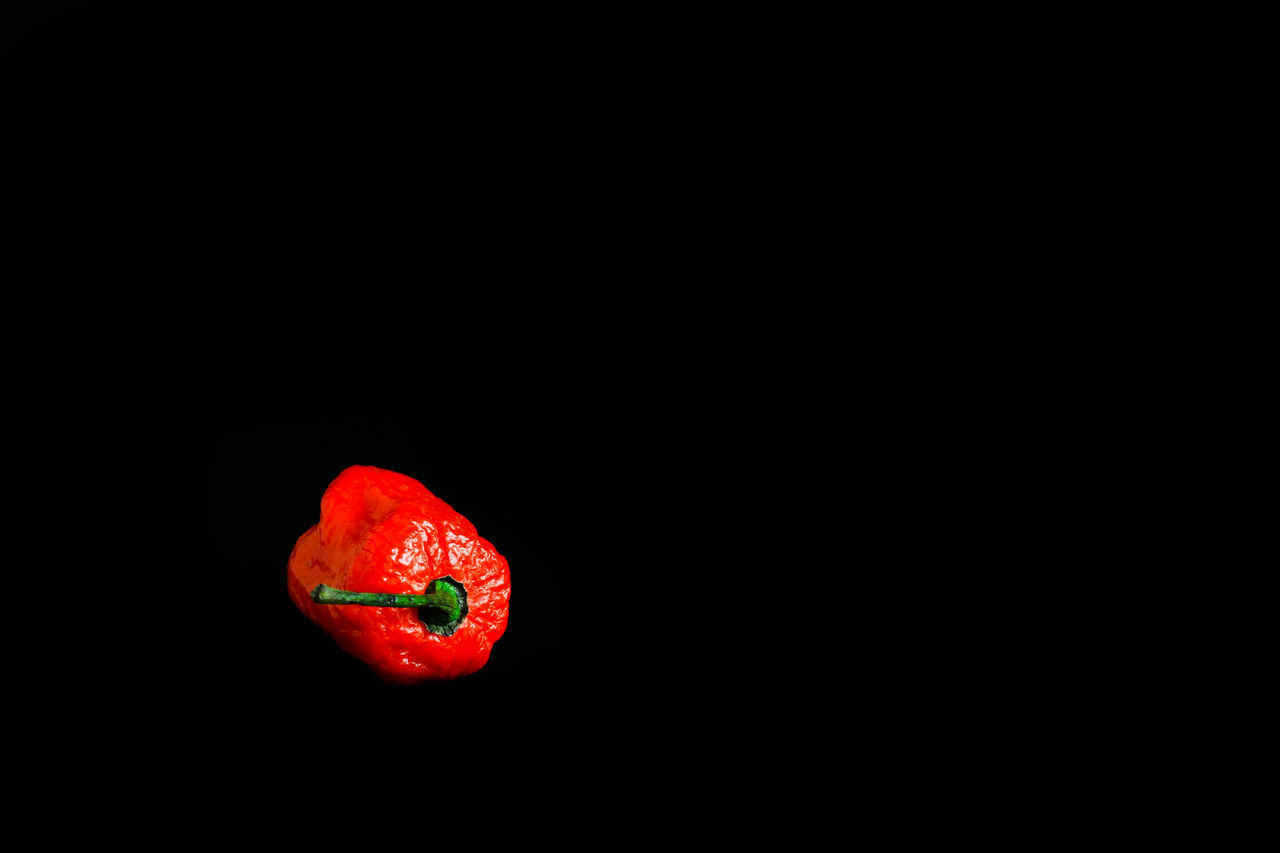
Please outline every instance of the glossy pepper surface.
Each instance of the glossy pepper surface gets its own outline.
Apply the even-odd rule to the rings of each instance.
[[[332,636],[343,650],[365,663],[384,681],[405,684],[462,677],[483,668],[507,625],[510,584],[508,563],[490,542],[479,536],[473,525],[414,478],[368,465],[346,468],[323,492],[320,521],[299,538],[288,561],[287,584],[289,595],[301,612]],[[364,603],[323,604],[326,600],[343,600],[344,590],[365,602],[440,601],[438,606],[368,606]]]

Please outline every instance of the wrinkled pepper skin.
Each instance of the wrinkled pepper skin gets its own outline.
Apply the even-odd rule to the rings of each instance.
[[[463,517],[414,478],[370,466],[355,466],[345,469],[323,492],[320,521],[299,538],[288,561],[287,586],[289,595],[301,612],[332,636],[343,650],[362,661],[387,683],[410,684],[463,677],[483,667],[507,625],[510,588],[508,561]],[[456,630],[449,636],[433,633],[418,617],[418,608],[320,604],[311,600],[311,590],[321,583],[350,591],[422,594],[434,580],[448,575],[466,586],[468,612]]]

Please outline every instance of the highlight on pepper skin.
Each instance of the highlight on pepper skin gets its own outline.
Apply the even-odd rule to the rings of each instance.
[[[320,521],[298,539],[288,560],[287,589],[296,607],[334,639],[342,649],[367,665],[380,678],[388,683],[410,684],[459,678],[475,672],[487,664],[493,647],[506,630],[510,590],[509,563],[471,523],[418,481],[400,473],[369,466],[352,466],[341,472],[322,494]]]

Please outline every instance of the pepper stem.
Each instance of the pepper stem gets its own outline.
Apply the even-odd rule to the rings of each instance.
[[[464,585],[450,577],[443,577],[432,582],[423,595],[347,591],[319,583],[311,592],[311,598],[316,603],[332,605],[355,605],[389,607],[411,607],[420,608],[419,618],[428,629],[435,633],[447,636],[453,633],[467,613],[466,593]]]

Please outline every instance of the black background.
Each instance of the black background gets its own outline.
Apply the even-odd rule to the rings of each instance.
[[[824,310],[790,287],[804,260],[787,231],[797,157],[791,129],[803,98],[796,31],[773,4],[176,4],[19,5],[5,48],[6,114],[17,128],[21,220],[11,237],[30,251],[33,285],[81,288],[53,327],[76,355],[54,378],[38,381],[40,439],[71,465],[63,483],[86,481],[104,547],[84,571],[163,591],[167,603],[112,604],[108,621],[119,637],[97,673],[102,721],[159,750],[163,778],[238,778],[238,808],[271,815],[286,790],[307,808],[310,779],[369,778],[370,768],[487,792],[500,810],[593,808],[678,758],[684,791],[765,758],[746,744],[801,660],[743,627],[768,618],[754,593],[785,561],[819,498],[782,484],[804,452],[806,375],[821,362],[804,315]],[[382,466],[413,476],[471,520],[511,563],[511,622],[485,670],[453,684],[387,687],[297,612],[285,593],[285,564],[296,538],[316,521],[323,488],[349,464]]]
[[[7,159],[8,388],[11,545],[33,551],[12,584],[40,585],[8,660],[31,722],[12,728],[65,819],[67,789],[80,785],[131,837],[176,817],[186,837],[308,846],[314,835],[441,846],[725,842],[725,832],[776,833],[790,845],[846,792],[827,772],[859,772],[888,797],[933,781],[931,746],[989,708],[963,586],[1000,608],[997,584],[963,570],[1007,546],[1012,515],[981,499],[992,458],[983,382],[1005,369],[966,363],[970,290],[930,294],[1022,232],[986,229],[984,202],[1044,227],[1023,200],[1040,185],[1037,169],[1018,170],[1015,203],[984,185],[1029,139],[1023,107],[1046,101],[1025,57],[1054,26],[1015,37],[970,11],[856,9],[853,30],[769,3],[620,3],[194,2],[6,3],[0,32]],[[384,687],[294,611],[282,588],[289,547],[315,519],[324,485],[351,463],[386,465],[418,478],[471,519],[512,561],[512,623],[483,673],[446,686]],[[1015,487],[993,486],[1024,513],[1044,512],[1023,480],[1058,443],[1034,441]],[[1004,722],[1027,708],[1019,661],[1015,697],[992,716]],[[1020,564],[1036,566],[1045,543],[1014,539]],[[889,775],[863,774],[862,755],[887,751]],[[998,443],[1026,426],[1025,412],[994,429]],[[102,841],[112,824],[84,819]]]

